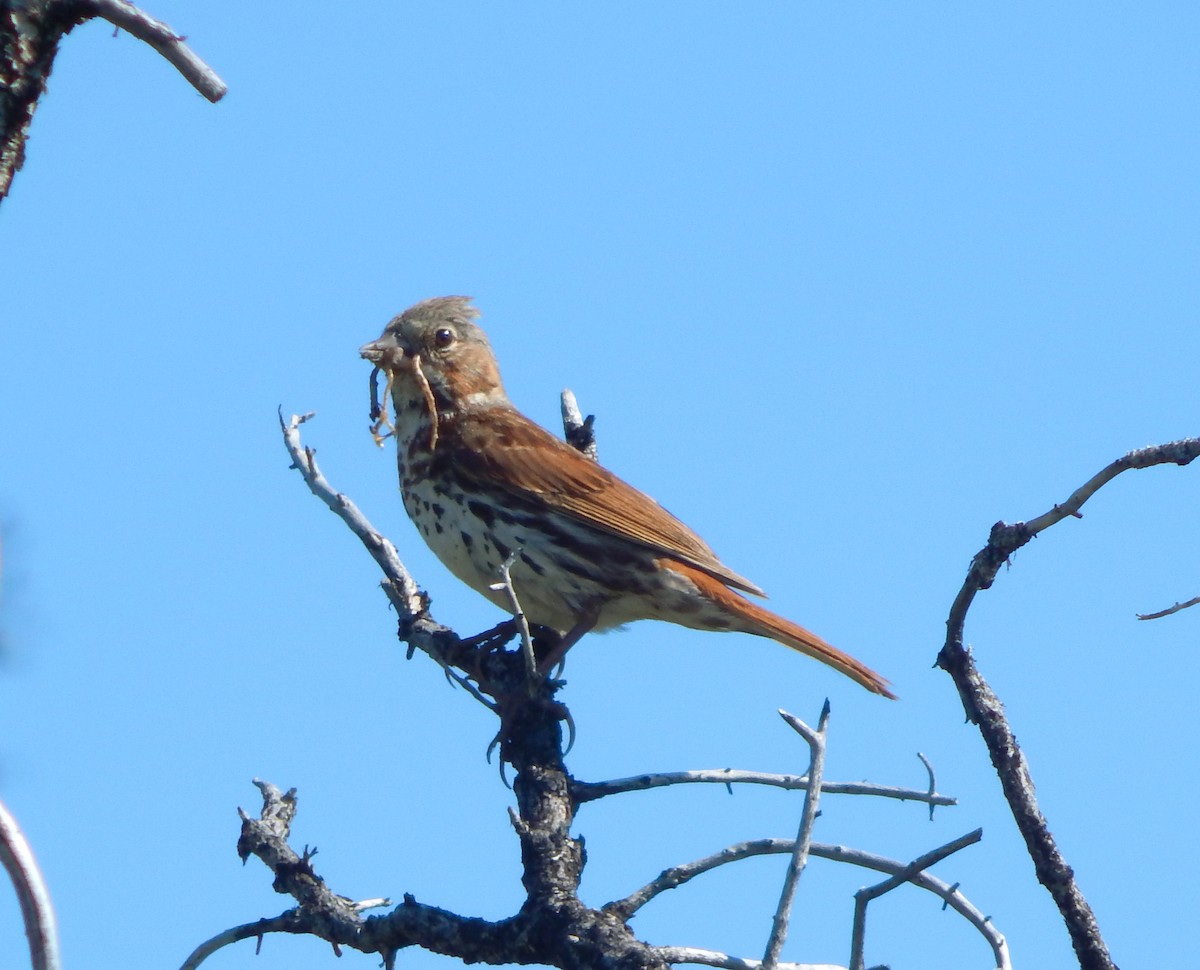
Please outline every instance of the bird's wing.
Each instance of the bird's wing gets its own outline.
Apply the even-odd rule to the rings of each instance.
[[[516,497],[533,498],[549,504],[555,510],[593,528],[629,540],[699,568],[727,585],[764,597],[762,589],[726,567],[698,535],[650,498],[511,408],[489,408],[484,412],[468,413],[451,424],[444,421],[434,460],[451,461],[459,477],[486,485],[498,485]]]

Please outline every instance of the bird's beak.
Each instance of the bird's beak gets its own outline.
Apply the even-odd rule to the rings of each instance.
[[[395,349],[397,345],[394,339],[389,337],[384,337],[377,340],[367,343],[360,347],[360,356],[365,359],[377,363],[384,357],[386,352],[391,349]]]
[[[395,334],[385,332],[381,337],[360,347],[360,355],[380,368],[388,371],[400,369],[402,362],[407,355],[405,347],[400,343]]]

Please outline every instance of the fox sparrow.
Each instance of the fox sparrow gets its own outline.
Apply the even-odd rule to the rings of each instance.
[[[459,579],[501,607],[508,606],[504,591],[495,589],[503,563],[509,562],[512,586],[529,621],[560,632],[563,651],[589,630],[603,630],[641,619],[663,620],[702,630],[737,631],[771,638],[832,666],[872,691],[892,698],[887,682],[864,664],[805,629],[744,598],[738,591],[764,595],[756,585],[727,568],[697,534],[651,499],[516,411],[504,390],[494,354],[468,297],[441,297],[420,302],[389,322],[380,338],[360,350],[388,378],[404,507],[432,550]]]

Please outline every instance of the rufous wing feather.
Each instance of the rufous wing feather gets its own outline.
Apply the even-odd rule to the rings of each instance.
[[[895,700],[896,696],[889,688],[889,682],[857,659],[831,645],[812,632],[748,600],[707,573],[681,562],[661,558],[657,564],[687,578],[709,599],[735,620],[740,631],[770,638],[835,668],[867,689]]]
[[[519,495],[533,495],[562,513],[599,530],[627,539],[690,564],[724,583],[757,595],[765,595],[759,587],[726,567],[696,533],[650,498],[528,419],[514,409],[490,409],[485,427],[477,426],[469,418],[459,421],[453,431],[443,427],[443,447],[459,475],[502,486]]]

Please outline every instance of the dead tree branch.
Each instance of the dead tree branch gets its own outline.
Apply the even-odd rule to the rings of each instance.
[[[25,146],[34,113],[45,92],[61,39],[77,25],[94,18],[104,19],[157,49],[206,99],[215,102],[223,96],[227,88],[214,71],[197,56],[171,28],[124,0],[0,0],[0,202],[7,196],[14,176],[24,162]]]
[[[856,893],[853,925],[850,970],[864,970],[865,927],[867,907],[869,903],[905,883],[913,881],[918,874],[963,848],[979,841],[982,836],[982,830],[977,829],[919,857],[884,881]],[[1011,965],[1005,939],[991,924],[987,917],[980,918],[977,911],[972,921],[992,946],[998,970],[1010,970]]]
[[[1137,620],[1151,620],[1164,617],[1194,606],[1200,603],[1200,595],[1184,602],[1177,602],[1171,607],[1155,612],[1147,614],[1137,614]]]
[[[958,883],[948,884],[924,871],[932,862],[913,869],[914,863],[908,863],[844,846],[814,842],[809,845],[809,854],[813,857],[855,865],[898,877],[938,896],[945,904],[968,920],[984,937],[992,948],[997,960],[996,967],[1005,967],[1007,958],[1001,959],[1001,951],[1007,952],[1004,938],[991,923],[990,919],[961,894]],[[721,866],[761,855],[793,853],[796,848],[796,839],[761,839],[733,845],[704,858],[666,870],[651,882],[624,898],[606,904],[604,909],[628,918],[661,893],[677,888],[698,876]],[[949,844],[958,848],[978,841],[983,836],[979,829]]]
[[[810,749],[809,782],[805,794],[799,829],[786,874],[783,887],[762,962],[765,970],[772,970],[776,967],[788,930],[791,912],[799,879],[807,864],[812,834],[818,812],[825,758],[830,706],[827,698],[821,712],[817,729],[813,729],[800,719],[784,711],[779,712],[787,724],[803,737]]]
[[[667,886],[660,880],[638,897],[593,910],[579,900],[578,888],[584,860],[581,842],[569,834],[577,810],[583,803],[620,792],[691,782],[754,783],[809,790],[800,839],[772,844],[768,851],[789,851],[803,865],[819,793],[835,791],[916,800],[932,805],[955,803],[936,792],[931,773],[928,790],[822,782],[820,759],[815,756],[806,777],[752,772],[683,772],[588,784],[571,779],[563,762],[562,721],[570,722],[568,712],[554,697],[561,683],[529,677],[528,649],[505,647],[517,627],[510,621],[473,638],[461,638],[429,616],[429,600],[406,570],[393,545],[378,532],[349,498],[335,490],[320,471],[313,450],[302,444],[299,429],[312,415],[284,418],[280,412],[280,426],[289,455],[310,490],[356,534],[385,574],[384,587],[399,616],[399,636],[410,648],[428,654],[499,717],[501,761],[513,766],[517,810],[510,815],[520,843],[526,901],[514,916],[495,922],[459,915],[416,902],[410,895],[390,913],[363,918],[353,901],[330,892],[312,868],[312,853],[298,854],[286,846],[295,797],[263,784],[263,816],[256,820],[243,813],[242,853],[259,856],[275,872],[275,888],[296,898],[300,906],[266,923],[249,923],[216,936],[196,951],[188,970],[208,954],[231,942],[270,932],[311,933],[335,945],[379,954],[389,968],[400,950],[415,945],[469,962],[546,964],[565,968],[602,967],[606,970],[656,970],[674,960],[753,968],[757,962],[700,950],[655,948],[638,941],[626,924],[636,909]],[[811,843],[808,854],[856,862],[895,874],[904,864],[843,848]],[[940,894],[959,911],[975,912],[954,890],[919,872],[911,881]],[[777,928],[771,942],[776,960],[783,935]],[[535,632],[531,642],[535,652],[543,648]],[[735,851],[726,861],[747,857]]]
[[[60,970],[61,966],[55,916],[48,890],[33,852],[17,822],[4,804],[0,801],[0,863],[9,874],[18,898],[26,935],[29,945],[33,970]]]
[[[1001,566],[1036,535],[1067,517],[1081,518],[1079,510],[1096,491],[1124,471],[1164,464],[1187,465],[1200,454],[1200,437],[1135,450],[1111,463],[1073,492],[1065,501],[1030,521],[1011,524],[1000,521],[993,526],[987,544],[973,558],[965,580],[952,605],[947,622],[947,638],[936,663],[952,676],[968,719],[978,725],[1017,824],[1033,861],[1038,879],[1049,890],[1067,926],[1082,970],[1111,970],[1115,967],[1092,911],[1077,884],[1073,872],[1060,853],[1038,804],[1028,766],[1000,702],[977,668],[970,650],[965,647],[963,632],[967,613],[977,592],[990,588]]]
[[[659,952],[670,964],[693,964],[721,968],[725,970],[760,970],[764,967],[761,961],[733,956],[721,952],[691,947],[660,947]],[[847,970],[839,965],[825,964],[800,964],[783,962],[776,965],[776,970]]]
[[[605,967],[614,970],[666,970],[667,963],[649,946],[638,941],[616,915],[587,909],[576,897],[577,878],[582,869],[582,848],[564,832],[567,821],[561,817],[563,785],[543,785],[519,773],[515,785],[520,810],[513,823],[521,840],[528,900],[515,916],[495,922],[459,915],[417,902],[410,894],[386,915],[362,917],[362,908],[382,902],[356,903],[329,890],[311,864],[316,852],[296,853],[287,842],[297,803],[295,791],[284,792],[269,783],[255,781],[263,796],[263,808],[258,819],[243,811],[239,853],[258,856],[275,874],[274,888],[297,899],[298,907],[272,919],[246,924],[219,934],[200,947],[183,964],[184,970],[195,970],[205,958],[227,944],[273,932],[312,934],[334,945],[380,955],[388,966],[400,950],[414,946],[457,957],[468,963],[533,963],[564,967]]]
[[[126,0],[81,0],[83,6],[95,16],[104,19],[152,47],[178,70],[181,75],[208,101],[215,103],[225,95],[228,88],[216,72],[188,47],[183,36],[177,34],[166,24],[156,19]]]
[[[720,784],[732,791],[733,784],[752,784],[776,787],[787,790],[808,790],[809,780],[807,775],[778,774],[726,768],[643,774],[609,781],[587,782],[572,779],[572,793],[577,805],[613,795],[683,784]],[[905,801],[918,801],[927,803],[932,807],[957,805],[957,798],[938,793],[933,789],[925,791],[866,782],[834,782],[822,780],[820,787],[822,794],[870,795]]]

